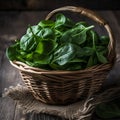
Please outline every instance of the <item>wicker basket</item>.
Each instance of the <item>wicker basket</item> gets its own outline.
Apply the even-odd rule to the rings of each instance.
[[[115,56],[114,47],[114,42],[112,33],[110,28],[108,24],[100,17],[93,12],[93,11],[79,7],[70,6],[66,6],[61,8],[53,10],[54,11],[50,12],[46,18],[46,20],[51,18],[55,13],[62,11],[66,11],[75,12],[88,17],[101,25],[103,25],[106,30],[107,30],[110,40],[108,47],[109,51],[108,57],[109,59],[109,63],[107,64],[103,64],[91,67],[84,70],[72,71],[49,70],[45,70],[37,68],[31,67],[21,62],[17,61],[10,61],[13,66],[17,68],[21,71],[22,78],[25,83],[29,89],[33,94],[35,98],[45,103],[50,104],[55,104],[60,105],[72,103],[78,100],[85,98],[89,95],[95,94],[95,93],[99,91],[101,87],[113,65],[114,60]]]

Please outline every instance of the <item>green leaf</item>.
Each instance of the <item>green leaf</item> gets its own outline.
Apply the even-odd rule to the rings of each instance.
[[[90,26],[86,28],[77,34],[73,34],[72,37],[72,42],[75,43],[79,45],[85,42],[87,38],[87,31],[88,31],[94,27],[95,26]]]
[[[89,67],[93,66],[94,64],[93,60],[94,62],[93,56],[90,56],[88,60],[88,62],[86,68]]]
[[[93,45],[93,49],[96,50],[96,44],[98,41],[98,35],[95,31],[91,30],[90,31],[90,32],[92,40]]]
[[[72,20],[66,17],[62,14],[58,14],[56,15],[55,28],[59,28],[64,27],[62,28],[66,27],[71,28],[74,24]]]
[[[71,37],[72,33],[71,35],[71,30],[67,30],[69,31],[64,32],[59,41],[61,42],[59,43],[69,43],[67,42],[71,43],[72,41],[72,35]]]
[[[47,39],[51,39],[49,38],[54,39],[54,33],[52,29],[50,28],[44,28],[40,31],[38,31],[40,32],[36,35],[39,36],[42,38]]]
[[[65,64],[67,65],[65,69],[68,70],[79,70],[83,68],[84,66],[83,65],[87,63],[87,61],[83,59],[73,58],[74,59],[69,62],[70,63]]]
[[[33,58],[33,63],[40,65],[43,64],[49,64],[52,58],[52,55],[48,55],[50,56],[43,54],[34,53],[33,56],[34,60]]]
[[[79,32],[83,30],[87,27],[88,27],[88,24],[86,22],[82,21],[83,22],[77,22],[73,28],[73,30],[74,34],[78,34],[76,32],[78,31]]]
[[[94,55],[94,57],[93,61],[94,65],[95,65],[99,64],[98,59],[96,55]]]
[[[106,45],[106,47],[104,46],[96,46],[96,51],[101,52],[102,55],[107,56],[108,50]]]
[[[80,63],[70,63],[69,62],[68,67],[64,68],[67,70],[72,70],[70,71],[78,70],[82,69],[82,67]]]
[[[66,65],[59,65],[56,63],[49,63],[49,67],[50,65],[51,69],[58,70],[66,70]]]
[[[57,14],[56,17],[56,23],[59,23],[64,24],[65,23],[67,18],[62,14]]]
[[[101,52],[96,52],[99,63],[100,62],[106,64],[104,63],[108,63],[107,57],[106,59]]]
[[[84,47],[82,48],[78,46],[76,46],[76,53],[77,57],[85,57],[93,55],[95,51],[94,52],[93,48],[89,47]]]
[[[61,46],[55,51],[54,56],[52,63],[54,63],[54,62],[58,64],[59,65],[64,65],[69,62],[69,61],[75,57],[75,46],[73,44],[69,43],[68,43],[66,44],[65,44]]]
[[[42,28],[38,25],[34,25],[33,27],[32,25],[30,30],[30,27],[28,28],[26,34],[30,36],[34,35],[32,34],[34,33],[36,35],[38,34],[41,29]],[[31,30],[32,29],[33,32],[33,33],[32,33]]]
[[[99,52],[104,51],[102,50],[107,50],[106,47],[102,46],[98,45],[100,46],[96,46],[96,50]]]
[[[17,43],[13,45],[6,49],[6,55],[8,59],[13,60],[17,60],[17,56],[19,55],[18,48],[19,50],[19,43]]]
[[[47,54],[47,55],[53,51],[57,46],[57,43],[55,41],[51,40],[44,40],[40,42],[39,43],[36,48],[35,52],[39,53],[40,54]]]
[[[21,56],[26,56],[27,54],[28,53],[22,50],[18,51],[20,52]]]
[[[46,69],[50,69],[50,67],[46,64],[41,64],[38,62],[25,61],[26,64],[30,66],[39,68]]]
[[[49,27],[54,27],[55,24],[54,21],[48,20],[43,20],[39,22],[38,25],[42,27],[42,28]]]
[[[109,41],[109,37],[107,36],[100,36],[100,41],[102,44],[103,45],[108,45]]]
[[[86,63],[87,61],[83,59],[74,58],[74,59],[69,62],[70,63]]]
[[[85,22],[79,22],[72,29],[69,30],[71,35],[70,36],[73,40],[72,40],[73,43],[76,43],[79,44],[80,41],[82,42],[82,40],[83,40],[83,42],[85,42],[87,38],[87,31],[89,31],[89,29],[91,29],[91,28],[89,28],[88,26],[87,27],[84,25],[85,24]],[[81,39],[83,39],[81,40]],[[91,27],[91,26],[90,27]]]
[[[25,57],[26,57],[26,60],[31,61],[33,60],[33,51],[32,53],[28,53]]]
[[[21,38],[20,43],[20,49],[24,50],[25,51],[33,51],[36,47],[39,40],[40,39],[37,37],[32,36],[31,37],[26,34]],[[37,40],[36,38],[37,38],[38,38]]]
[[[83,47],[82,51],[83,49],[83,55],[86,56],[90,56],[94,54],[94,49],[90,47]]]

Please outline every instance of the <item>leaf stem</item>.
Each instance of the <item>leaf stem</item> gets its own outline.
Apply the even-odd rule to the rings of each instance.
[[[29,24],[28,27],[29,27],[31,32],[32,32],[34,39],[35,37],[35,41],[37,44],[37,37],[34,33],[31,26]]]
[[[93,48],[96,52],[96,50],[95,39],[95,37],[93,30],[92,32],[91,30],[92,36]]]
[[[95,27],[93,26],[95,25],[91,25],[91,26],[85,28],[85,30],[87,30]]]
[[[90,26],[85,28],[85,29],[78,33],[72,36],[74,37],[82,33],[83,32],[85,32],[90,29],[94,27],[94,25],[92,25]]]
[[[30,25],[27,26],[29,27],[31,32],[32,32],[33,36],[36,37]]]

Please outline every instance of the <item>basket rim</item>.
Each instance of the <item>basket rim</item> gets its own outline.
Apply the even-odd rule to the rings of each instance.
[[[69,71],[67,70],[47,70],[39,68],[33,67],[30,66],[22,62],[18,61],[10,61],[10,64],[21,71],[23,71],[28,73],[43,74],[69,74],[82,73],[91,72],[95,72],[96,70],[96,72],[101,70],[105,70],[112,67],[112,64],[110,63],[102,64],[93,66],[82,70]]]

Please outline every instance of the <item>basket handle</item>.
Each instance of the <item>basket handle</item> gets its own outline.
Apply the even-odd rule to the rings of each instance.
[[[67,6],[63,7],[56,9],[52,11],[46,16],[46,20],[50,19],[55,13],[62,11],[69,11],[79,13],[82,15],[86,16],[91,19],[100,24],[101,25],[103,25],[107,31],[109,36],[110,40],[108,47],[109,52],[108,57],[111,62],[112,62],[115,57],[115,51],[114,40],[111,28],[110,27],[106,21],[94,12],[91,10],[85,8],[79,7],[70,6]]]

